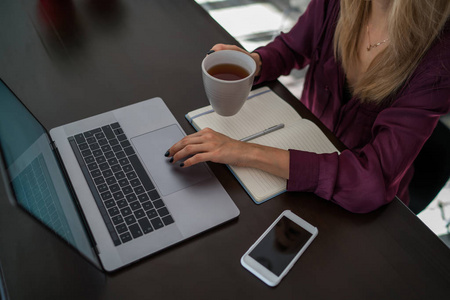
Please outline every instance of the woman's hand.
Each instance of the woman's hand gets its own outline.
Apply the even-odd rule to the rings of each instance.
[[[233,50],[242,52],[252,57],[256,63],[256,67],[255,76],[259,76],[260,74],[262,64],[261,59],[258,53],[254,52],[251,53],[235,45],[221,44],[216,44],[210,49],[214,51],[229,50]]]
[[[188,158],[179,166],[183,167],[188,167],[198,163],[208,161],[236,166],[257,168],[262,170],[284,178],[289,178],[289,152],[285,150],[240,141],[232,139],[209,128],[205,128],[199,132],[186,136],[170,148],[165,155],[170,158],[170,162],[174,163],[186,158]]]

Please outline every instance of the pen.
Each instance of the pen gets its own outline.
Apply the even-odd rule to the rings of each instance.
[[[240,139],[240,141],[245,141],[243,142],[249,141],[256,138],[267,134],[282,128],[284,128],[285,125],[283,124],[277,124],[279,125],[275,125],[262,131],[251,135],[244,138]]]

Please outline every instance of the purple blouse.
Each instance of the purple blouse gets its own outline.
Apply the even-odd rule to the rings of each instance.
[[[345,80],[345,75],[340,64],[334,59],[333,40],[340,7],[339,0],[312,0],[308,8],[289,33],[283,33],[271,43],[254,51],[260,54],[263,64],[261,75],[256,83],[275,79],[282,75],[288,75],[293,68],[302,68],[309,65],[301,101],[349,148],[339,154],[318,154],[290,149],[290,172],[286,190],[312,192],[325,199],[330,200],[350,211],[362,213],[371,211],[393,200],[396,195],[407,205],[409,201],[408,186],[413,174],[413,161],[437,124],[440,116],[448,113],[450,106],[450,25],[449,21],[443,32],[427,53],[410,78],[395,96],[394,101],[388,106],[381,107],[373,104],[363,104],[355,97],[345,103],[343,99]]]

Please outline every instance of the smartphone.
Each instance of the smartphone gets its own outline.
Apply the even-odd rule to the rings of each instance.
[[[318,229],[307,222],[289,210],[283,212],[241,258],[241,264],[248,270],[268,285],[273,287],[277,285],[281,280],[289,271],[302,254],[318,234]]]

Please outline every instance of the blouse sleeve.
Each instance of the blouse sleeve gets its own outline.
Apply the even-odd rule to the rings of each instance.
[[[324,28],[324,23],[327,17],[327,12],[332,5],[328,2],[332,2],[335,6],[337,1],[312,0],[307,9],[288,33],[282,33],[272,42],[265,46],[254,50],[260,55],[262,62],[262,68],[260,76],[255,82],[255,84],[276,79],[281,75],[287,75],[291,72],[293,68],[301,69],[308,65],[318,40]]]
[[[288,181],[287,190],[292,191],[307,191],[312,192],[321,197],[332,201],[350,211],[362,213],[371,211],[393,200],[398,191],[401,182],[420,150],[435,128],[440,116],[448,113],[450,105],[450,77],[448,73],[450,69],[450,54],[445,57],[436,58],[433,63],[422,66],[421,71],[416,72],[399,96],[390,107],[381,111],[377,117],[372,127],[371,134],[372,138],[370,142],[358,151],[346,150],[339,154],[315,154],[290,149],[290,176]]]

